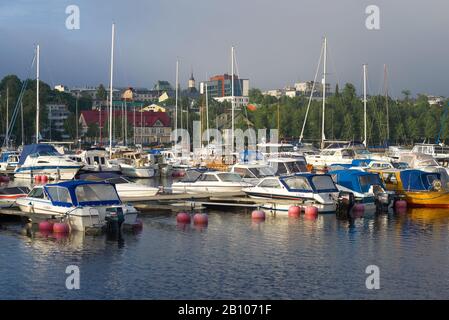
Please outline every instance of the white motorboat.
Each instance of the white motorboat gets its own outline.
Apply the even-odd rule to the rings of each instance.
[[[190,194],[207,193],[239,192],[244,188],[252,185],[242,181],[242,178],[239,174],[227,172],[214,171],[206,172],[202,172],[195,170],[190,170],[186,172],[185,177],[181,180],[172,184],[172,193],[186,193]]]
[[[1,188],[0,191],[0,208],[7,208],[13,206],[18,198],[25,197],[27,196],[30,191],[28,187],[22,187],[17,186],[19,187],[13,187]]]
[[[356,157],[354,150],[349,148],[329,148],[321,151],[320,155],[306,155],[307,163],[312,165],[315,167],[327,167],[331,165],[336,163],[351,164],[352,160]]]
[[[13,173],[16,178],[31,178],[37,175],[46,175],[53,179],[64,180],[69,180],[73,178],[80,169],[82,165],[59,154],[53,146],[46,144],[34,144],[30,145],[25,145],[21,154],[18,165]]]
[[[119,159],[117,159],[117,163],[119,164],[122,174],[128,177],[135,178],[150,178],[155,176],[155,166],[150,164],[147,156],[143,157],[142,153],[138,152],[125,152],[121,154]]]
[[[122,203],[113,184],[102,182],[80,181],[70,181],[53,184],[48,184],[44,186],[35,186],[26,197],[18,198],[16,202],[22,212],[30,213],[30,217],[34,214],[48,216],[48,218],[60,218],[62,221],[67,222],[71,230],[85,231],[89,228],[102,227],[106,226],[109,220],[116,218],[120,220],[125,224],[136,224],[137,210],[133,207]]]
[[[288,204],[278,203],[270,203],[268,200],[267,203],[262,205],[262,208],[282,212],[287,212],[291,205],[312,205],[317,207],[319,213],[330,213],[336,211],[339,192],[330,175],[324,174],[301,173],[295,175],[280,177],[268,177],[261,180],[256,186],[242,189],[249,197],[259,199],[268,199],[287,200]]]
[[[123,202],[132,201],[143,201],[150,200],[159,192],[159,188],[143,184],[136,183],[125,178],[125,177],[112,173],[103,172],[99,173],[89,173],[80,175],[80,179],[90,181],[103,181],[114,184],[118,194],[120,198]]]
[[[265,164],[253,163],[237,163],[230,168],[230,172],[239,174],[242,178],[242,181],[250,183],[255,186],[262,178],[269,177],[275,177],[275,170],[270,166]]]
[[[80,158],[84,165],[82,169],[83,172],[110,172],[121,173],[120,165],[111,163],[107,157],[107,153],[105,149],[100,147],[94,147],[84,151],[78,155],[67,155],[71,159],[76,158]]]
[[[267,160],[268,165],[273,168],[275,175],[278,176],[292,175],[298,173],[307,172],[307,163],[304,156],[300,156],[293,158],[272,158]]]
[[[17,166],[19,162],[20,153],[16,151],[5,151],[0,154],[0,171],[14,171]]]

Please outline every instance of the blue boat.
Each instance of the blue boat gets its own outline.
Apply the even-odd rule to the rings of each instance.
[[[365,205],[365,209],[370,210],[374,210],[378,208],[388,209],[393,203],[394,197],[394,192],[388,192],[382,182],[378,174],[354,169],[348,169],[344,170],[340,170],[330,171],[329,173],[336,184],[339,191],[348,192],[352,193],[354,195],[356,202],[362,203]]]

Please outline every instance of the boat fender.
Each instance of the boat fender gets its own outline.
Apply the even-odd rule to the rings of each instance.
[[[66,223],[55,223],[53,226],[53,232],[56,233],[68,233],[69,231],[69,225]]]
[[[314,206],[307,206],[305,209],[305,216],[312,217],[317,217],[318,215],[318,208]]]
[[[52,232],[54,227],[53,223],[52,223],[48,221],[43,221],[39,223],[39,231],[44,232]]]
[[[301,208],[302,207],[293,205],[289,207],[288,212],[288,216],[296,218],[300,216],[301,210]]]
[[[191,219],[189,214],[184,212],[180,212],[179,214],[178,212],[176,219],[178,223],[182,223],[186,224],[190,223]]]
[[[265,220],[265,212],[261,210],[254,210],[251,215],[252,219],[255,220]]]
[[[193,218],[193,221],[195,225],[207,225],[208,223],[208,218],[207,214],[201,213],[196,213]]]

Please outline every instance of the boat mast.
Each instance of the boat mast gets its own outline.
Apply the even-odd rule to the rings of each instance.
[[[232,46],[231,49],[231,107],[232,105],[231,116],[232,125],[231,132],[231,152],[234,153],[234,111],[235,107],[234,92],[234,46]]]
[[[21,129],[22,143],[22,147],[24,144],[24,129],[23,108],[23,99],[21,99]]]
[[[178,91],[179,73],[179,62],[180,61],[176,60],[176,71],[175,90],[175,131],[178,127]],[[182,111],[181,113],[181,118],[182,116]],[[182,127],[182,122],[181,125]]]
[[[387,66],[388,65],[384,64],[384,91],[385,95],[386,111],[386,116],[387,120],[386,124],[387,130],[387,141],[389,141],[389,131],[390,133],[389,124],[389,107],[388,102],[389,104],[388,97],[388,93],[387,74]]]
[[[322,114],[322,125],[321,144],[321,148],[324,148],[325,134],[324,128],[325,122],[325,111],[326,91],[326,70],[327,50],[327,39],[325,36],[324,41],[324,61],[322,87],[323,85],[323,95]]]
[[[113,117],[112,113],[113,109],[113,73],[114,51],[114,45],[115,27],[115,23],[113,23],[112,26],[111,48],[111,54],[110,75],[110,97],[109,101],[110,105],[109,120],[109,150],[110,158],[112,158],[112,129]]]
[[[39,114],[40,110],[39,101],[39,72],[40,65],[39,67],[40,59],[40,47],[38,43],[37,47],[36,56],[37,61],[36,68],[36,94],[36,142],[38,145],[39,141]]]
[[[6,142],[6,146],[8,149],[9,143],[9,137],[8,133],[9,129],[9,87],[8,85],[6,92],[7,90],[6,97],[6,130],[5,139],[7,140]]]
[[[207,139],[207,146],[210,142],[209,123],[208,105],[208,90],[207,81],[205,84],[205,90],[206,108],[206,121]]]
[[[366,148],[367,146],[367,65],[365,64],[363,65],[364,85],[364,97],[363,101],[364,105],[364,141],[363,143]]]
[[[76,141],[77,145],[79,143],[79,139],[78,124],[78,104],[79,94],[77,94],[76,101]]]

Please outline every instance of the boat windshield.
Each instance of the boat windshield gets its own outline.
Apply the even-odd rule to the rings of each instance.
[[[315,188],[318,192],[323,191],[327,191],[331,190],[333,191],[337,191],[336,187],[331,177],[327,175],[317,175],[312,177],[312,183],[314,184]]]
[[[221,181],[226,182],[241,182],[241,176],[235,173],[218,173],[217,175]]]
[[[313,191],[313,190],[309,182],[306,177],[296,176],[291,176],[293,177],[288,177],[283,179],[284,183],[288,186],[289,189],[296,190],[309,191]]]
[[[306,172],[307,170],[306,165],[304,161],[296,161],[294,162],[287,162],[285,163],[290,173],[295,173]]]
[[[276,175],[275,174],[274,170],[270,167],[258,167],[254,168],[249,168],[249,170],[255,177],[260,178],[272,176]]]
[[[75,194],[79,203],[92,202],[117,201],[120,201],[118,197],[117,193],[115,189],[112,185],[106,184],[86,184],[84,185],[80,185],[75,188]]]
[[[129,183],[131,182],[123,177],[113,177],[115,178],[111,178],[104,180],[107,182],[114,184],[120,184]]]
[[[376,185],[382,185],[379,175],[375,174],[370,174],[368,175],[364,175],[359,177],[359,181],[361,188],[362,191],[364,192],[368,192],[371,186]]]
[[[61,203],[72,204],[72,200],[68,189],[63,187],[57,186],[47,186],[46,190],[53,203]]]

